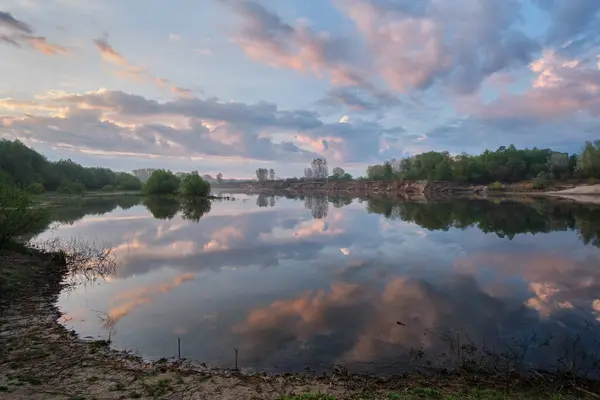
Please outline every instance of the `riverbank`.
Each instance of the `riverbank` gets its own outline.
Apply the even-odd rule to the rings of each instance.
[[[64,278],[69,269],[61,257],[33,250],[1,251],[0,256],[0,307],[0,398],[5,400],[28,399],[60,399],[75,400],[139,398],[146,399],[349,399],[498,399],[545,399],[598,398],[592,382],[580,382],[562,377],[540,374],[528,377],[498,373],[485,373],[471,368],[453,372],[416,373],[388,378],[350,374],[341,369],[323,377],[302,374],[274,376],[259,374],[246,374],[233,370],[217,370],[181,361],[146,362],[132,353],[112,350],[107,341],[85,341],[58,323],[61,316],[56,304],[59,293],[65,288]]]

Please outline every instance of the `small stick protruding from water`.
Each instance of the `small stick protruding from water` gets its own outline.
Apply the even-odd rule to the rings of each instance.
[[[238,349],[236,348],[234,348],[235,356],[235,370],[239,370],[238,367]]]
[[[181,338],[178,338],[178,359],[181,359]]]

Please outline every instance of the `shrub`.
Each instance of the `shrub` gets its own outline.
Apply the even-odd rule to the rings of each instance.
[[[158,195],[175,194],[179,189],[180,183],[180,179],[174,174],[170,171],[166,170],[155,170],[150,177],[146,183],[144,189],[147,194],[154,195]]]
[[[500,191],[505,189],[505,186],[501,183],[497,181],[495,182],[494,182],[489,185],[488,186],[488,190]]]
[[[45,189],[43,185],[39,183],[33,183],[29,185],[28,185],[26,189],[27,192],[31,194],[41,194],[45,192]]]
[[[44,208],[40,207],[34,207],[34,203],[29,197],[27,193],[13,186],[0,186],[0,247],[10,242],[18,241],[29,235],[33,235],[41,232],[47,227],[50,222],[48,211]]]
[[[102,191],[107,192],[111,192],[115,190],[115,187],[112,185],[105,185],[102,189]]]
[[[57,189],[58,192],[64,194],[83,194],[85,191],[85,187],[82,183],[69,181],[67,180],[63,180]]]
[[[185,175],[182,180],[180,190],[181,194],[186,197],[207,197],[210,193],[210,184],[206,181],[199,175],[197,171]]]
[[[532,184],[533,189],[539,190],[547,188],[549,185],[549,181],[547,175],[543,173],[540,173],[537,177],[533,179]]]
[[[598,179],[594,177],[592,177],[588,179],[588,183],[589,185],[593,185],[598,184]]]

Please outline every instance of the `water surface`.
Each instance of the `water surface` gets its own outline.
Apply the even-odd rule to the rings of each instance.
[[[62,206],[56,218],[60,224],[39,237],[76,237],[113,246],[117,259],[117,269],[105,282],[81,286],[59,298],[65,324],[85,337],[107,338],[109,333],[115,348],[134,350],[148,359],[177,356],[177,339],[181,338],[181,356],[219,367],[233,367],[234,348],[238,348],[241,368],[256,371],[324,371],[338,364],[357,371],[391,372],[445,357],[456,356],[455,348],[499,349],[503,346],[527,343],[533,349],[522,356],[529,362],[552,363],[559,359],[566,346],[550,346],[544,341],[572,340],[587,352],[596,351],[600,313],[600,208],[547,202],[526,204],[486,201],[413,203],[321,197],[287,198],[236,195],[236,200],[191,206],[169,201],[133,198],[93,199]]]

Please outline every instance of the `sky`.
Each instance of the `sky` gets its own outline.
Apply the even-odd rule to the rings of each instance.
[[[339,166],[356,175],[364,174],[367,165],[431,150],[474,153],[503,146],[540,147],[577,153],[585,141],[599,139],[600,125],[600,0],[174,0],[0,0],[0,138],[21,140],[52,159],[69,158],[80,163],[128,171],[138,168],[159,168],[215,174],[221,172],[225,178],[252,177],[257,168],[274,168],[279,177],[299,176],[314,157],[325,157],[331,167]]]

